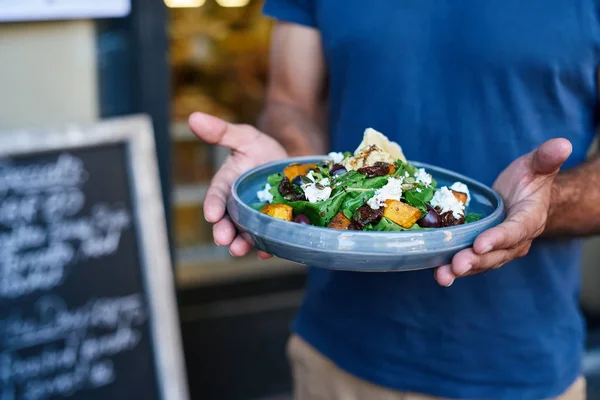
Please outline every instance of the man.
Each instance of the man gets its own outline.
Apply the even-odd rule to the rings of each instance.
[[[231,156],[214,178],[205,201],[205,218],[214,225],[215,243],[229,246],[233,256],[245,255],[252,247],[238,235],[224,211],[231,184],[246,169],[283,157],[350,150],[357,146],[366,127],[373,127],[400,144],[408,158],[449,168],[494,186],[506,202],[508,215],[504,223],[479,235],[472,248],[458,253],[449,265],[430,270],[391,274],[370,274],[310,269],[306,296],[295,324],[289,347],[297,399],[357,400],[431,398],[482,399],[585,399],[581,365],[585,328],[578,306],[581,237],[600,231],[600,158],[584,161],[594,133],[594,113],[597,101],[595,73],[600,57],[600,25],[597,0],[490,0],[437,1],[431,0],[362,1],[354,0],[266,0],[265,13],[279,20],[273,35],[270,76],[265,111],[257,128],[229,124],[199,112],[190,117],[190,126],[202,140],[231,148]]]

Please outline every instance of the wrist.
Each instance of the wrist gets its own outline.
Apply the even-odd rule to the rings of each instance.
[[[569,173],[561,172],[556,177],[552,185],[546,225],[544,236],[570,235],[573,228],[573,219],[575,216],[572,212],[574,206],[579,198],[578,186],[571,184],[573,177]]]

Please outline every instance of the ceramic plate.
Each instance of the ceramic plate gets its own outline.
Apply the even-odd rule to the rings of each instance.
[[[502,200],[492,189],[470,178],[435,166],[409,161],[413,166],[425,168],[437,182],[439,187],[459,181],[468,185],[472,197],[467,212],[482,214],[483,218],[476,222],[445,228],[398,232],[346,231],[305,225],[276,219],[261,213],[250,206],[258,202],[256,192],[262,189],[269,175],[282,172],[285,167],[294,162],[306,163],[322,161],[326,156],[287,159],[263,165],[242,175],[232,186],[232,193],[227,204],[227,212],[239,231],[259,249],[280,258],[310,266],[337,270],[360,271],[405,271],[432,268],[448,263],[456,253],[463,249],[471,247],[476,237],[483,231],[500,223],[504,218],[504,209]]]

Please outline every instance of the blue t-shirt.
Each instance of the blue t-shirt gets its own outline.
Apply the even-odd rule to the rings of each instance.
[[[600,58],[600,4],[595,0],[373,0],[266,0],[264,11],[268,16],[317,28],[322,36],[330,84],[330,115],[329,130],[333,151],[353,150],[360,142],[364,129],[372,126],[400,144],[408,158],[448,168],[491,185],[499,173],[513,160],[553,137],[567,137],[575,148],[566,166],[572,167],[582,162],[593,139],[597,98],[595,74]],[[386,387],[451,398],[529,400],[560,395],[580,374],[585,329],[578,305],[580,281],[580,240],[557,240],[536,240],[528,256],[494,271],[458,280],[449,288],[442,288],[433,280],[433,270],[399,273],[358,273],[310,269],[306,296],[294,326],[294,330],[341,368],[361,378]]]

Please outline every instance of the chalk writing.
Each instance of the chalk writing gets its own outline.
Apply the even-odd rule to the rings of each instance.
[[[147,312],[141,295],[129,295],[129,296],[91,300],[83,306],[70,309],[64,300],[55,296],[42,297],[35,305],[35,312],[27,316],[23,310],[13,310],[8,318],[0,320],[0,327],[2,348],[8,349],[0,354],[0,382],[11,382],[11,386],[21,388],[23,399],[40,400],[56,394],[66,396],[85,388],[106,386],[115,380],[115,372],[111,357],[133,349],[138,345],[141,338],[139,328],[147,319]],[[35,354],[24,357],[18,355],[18,350],[40,347],[42,348]]]
[[[148,312],[142,288],[134,286],[114,291],[110,279],[104,281],[102,290],[97,290],[95,276],[105,279],[106,270],[121,261],[123,270],[131,268],[136,258],[122,258],[121,248],[126,236],[131,244],[132,216],[126,203],[103,200],[105,193],[89,187],[95,176],[113,180],[115,175],[107,177],[98,174],[97,161],[95,172],[90,175],[82,157],[63,152],[52,157],[44,154],[44,162],[0,161],[0,400],[43,400],[73,396],[82,391],[99,389],[117,382],[121,373],[129,374],[127,370],[116,368],[125,359],[119,355],[135,352],[145,338],[148,321]],[[118,286],[120,275],[114,275]],[[75,285],[85,285],[82,291]]]
[[[85,171],[82,160],[69,154],[63,154],[58,157],[56,161],[52,162],[22,166],[15,166],[8,162],[0,165],[0,193],[5,193],[11,191],[17,193],[24,193],[46,191],[59,191],[67,187],[78,186],[85,182],[87,178],[87,171]]]
[[[119,247],[123,231],[131,227],[131,217],[123,205],[96,204],[92,206],[89,215],[80,215],[85,203],[85,197],[81,188],[71,187],[59,192],[29,194],[23,197],[12,195],[0,200],[0,224],[8,228],[0,232],[0,298],[15,298],[38,291],[49,290],[61,284],[68,272],[68,268],[81,259],[106,257],[116,253]],[[77,171],[77,176],[86,174],[85,169],[78,170],[74,167],[79,165],[76,158],[70,157],[65,163]],[[70,175],[64,178],[66,173],[51,172],[64,179],[62,184],[71,181],[77,185],[81,182]],[[2,182],[2,172],[7,170],[0,167],[0,182]],[[15,187],[15,177],[3,181],[11,181]]]

